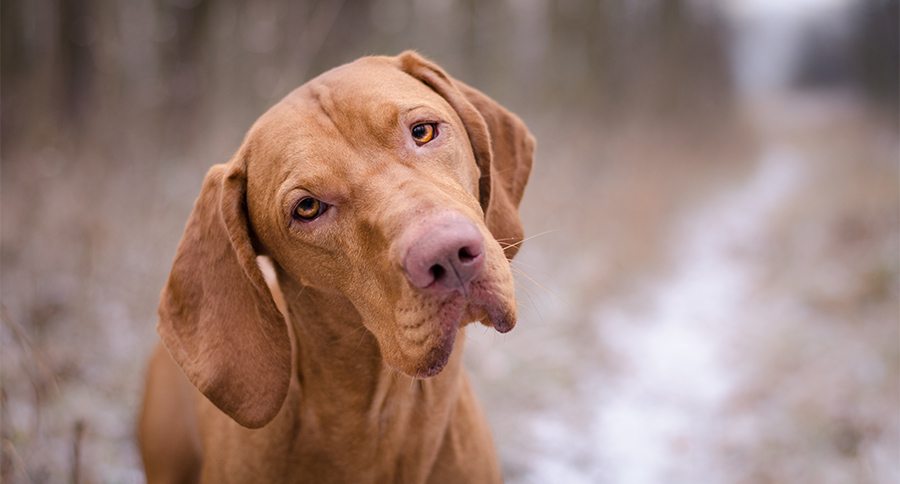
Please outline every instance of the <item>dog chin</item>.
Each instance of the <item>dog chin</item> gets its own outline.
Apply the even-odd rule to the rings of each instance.
[[[435,340],[432,345],[421,354],[415,356],[401,353],[393,358],[387,357],[384,362],[394,369],[410,377],[418,379],[426,379],[437,375],[447,366],[453,351],[458,325],[452,326]]]
[[[438,375],[446,366],[452,354],[457,331],[455,330],[443,339],[442,343],[434,347],[429,353],[416,373],[415,377],[422,379],[429,378]]]

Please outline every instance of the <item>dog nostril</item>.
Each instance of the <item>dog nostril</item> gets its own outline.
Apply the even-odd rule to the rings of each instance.
[[[464,263],[469,262],[474,259],[477,255],[473,255],[468,247],[464,247],[458,250],[458,257],[460,261]]]
[[[435,281],[438,281],[442,279],[446,272],[446,269],[442,266],[438,264],[434,264],[429,270]]]

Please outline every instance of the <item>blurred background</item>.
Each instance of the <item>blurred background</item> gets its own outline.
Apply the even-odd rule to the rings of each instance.
[[[559,0],[233,1],[4,0],[0,6],[2,61],[2,239],[0,478],[3,482],[142,482],[133,433],[146,359],[154,343],[158,296],[206,168],[229,158],[256,117],[295,87],[329,68],[365,55],[418,50],[522,116],[540,143],[522,210],[529,238],[515,263],[521,320],[508,336],[477,329],[468,332],[467,364],[495,435],[507,480],[514,483],[886,483],[900,482],[900,201],[898,113],[898,0],[846,0]]]

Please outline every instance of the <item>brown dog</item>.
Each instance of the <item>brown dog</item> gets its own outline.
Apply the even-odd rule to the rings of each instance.
[[[189,220],[160,303],[158,331],[167,352],[158,347],[151,361],[138,434],[148,482],[205,482],[488,483],[502,480],[491,437],[461,364],[464,323],[475,320],[506,333],[516,322],[513,282],[507,259],[513,257],[523,236],[517,209],[531,169],[534,140],[521,120],[478,91],[454,79],[413,51],[394,57],[367,57],[327,72],[291,93],[257,121],[231,162],[210,168]],[[256,261],[259,254],[272,258],[285,308],[280,311]]]

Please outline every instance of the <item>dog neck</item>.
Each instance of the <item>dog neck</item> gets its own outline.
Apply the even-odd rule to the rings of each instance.
[[[463,386],[465,377],[461,359],[464,331],[461,327],[451,358],[440,374],[427,379],[415,379],[385,365],[375,336],[363,325],[363,319],[348,299],[340,294],[324,292],[301,284],[288,276],[279,273],[279,282],[287,308],[294,355],[294,370],[300,391],[301,414],[324,427],[332,427],[330,423],[339,422],[341,428],[354,428],[374,433],[348,435],[383,435],[396,432],[400,434],[414,427],[432,429],[441,433],[446,429]]]

